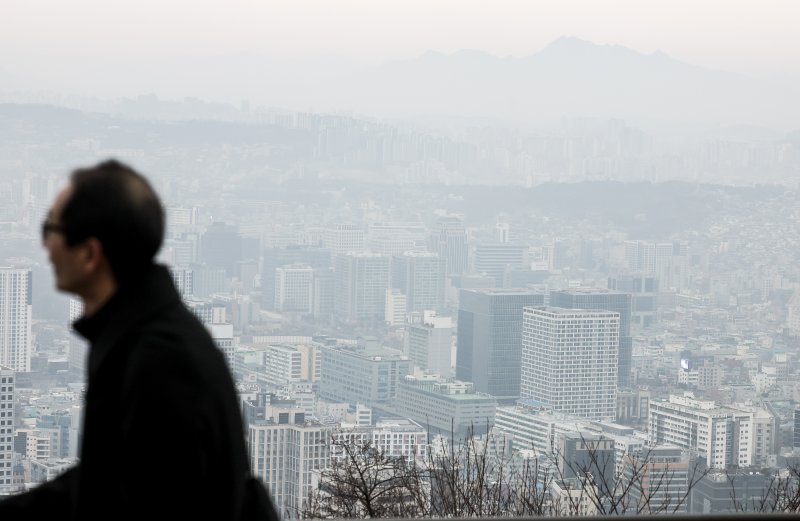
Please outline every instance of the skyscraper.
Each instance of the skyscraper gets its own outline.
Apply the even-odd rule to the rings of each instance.
[[[17,372],[29,372],[31,368],[31,312],[32,278],[31,270],[24,268],[0,267],[0,365],[7,367]]]
[[[263,302],[267,309],[274,309],[275,297],[275,270],[281,266],[300,263],[306,264],[315,269],[323,269],[332,267],[332,259],[330,250],[311,246],[290,245],[283,248],[264,248],[263,253],[263,261],[261,273],[262,293]]]
[[[340,319],[355,322],[384,321],[386,291],[389,286],[389,275],[390,261],[388,257],[377,254],[352,252],[344,255],[337,255],[335,263],[335,304],[336,314]]]
[[[601,310],[613,311],[619,314],[619,337],[618,360],[619,365],[617,373],[619,387],[630,387],[631,381],[632,341],[630,332],[631,314],[631,294],[611,290],[591,288],[577,288],[567,290],[550,292],[550,306],[570,309]]]
[[[456,379],[473,382],[476,391],[490,394],[502,401],[512,402],[520,396],[520,372],[523,308],[527,306],[543,306],[544,294],[516,289],[480,289],[476,290],[461,290],[460,295],[457,334]]]
[[[611,420],[615,419],[619,336],[619,314],[615,312],[549,307],[547,308],[525,308],[522,336],[521,397],[549,404],[554,410],[596,420]]]
[[[468,246],[466,230],[461,220],[455,217],[442,217],[438,221],[431,237],[431,249],[445,259],[446,263],[446,270],[448,274],[460,274],[466,272],[468,268]]]
[[[400,290],[406,295],[406,301],[407,311],[439,310],[444,306],[446,261],[435,253],[409,251],[392,258],[392,277],[391,286]]]
[[[631,323],[641,327],[646,327],[656,323],[658,315],[658,308],[657,304],[658,296],[658,279],[652,276],[648,276],[641,274],[629,274],[609,277],[608,282],[608,289],[625,292],[631,294]]]
[[[14,445],[14,396],[15,392],[14,371],[0,364],[0,496],[14,491],[12,462]]]
[[[242,259],[242,238],[239,234],[236,226],[220,222],[213,222],[202,235],[200,243],[200,257],[202,261],[213,267],[220,268],[225,268],[227,276],[233,276],[235,268],[235,262]]]

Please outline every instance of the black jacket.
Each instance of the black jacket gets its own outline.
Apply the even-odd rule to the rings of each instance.
[[[95,315],[76,321],[74,328],[91,342],[88,367],[88,384],[79,465],[57,478],[25,494],[0,502],[0,519],[6,521],[18,512],[23,519],[203,519],[220,520],[238,519],[241,515],[249,470],[240,407],[232,378],[223,357],[203,325],[182,303],[166,267],[155,265],[135,283],[120,289]]]

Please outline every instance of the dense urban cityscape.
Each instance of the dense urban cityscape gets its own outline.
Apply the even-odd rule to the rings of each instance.
[[[238,384],[252,468],[285,517],[360,517],[366,510],[331,502],[351,460],[374,458],[385,473],[443,466],[442,453],[484,458],[493,472],[505,469],[508,487],[539,485],[527,497],[542,497],[538,509],[504,506],[493,510],[431,509],[413,515],[532,515],[779,510],[796,504],[800,444],[798,214],[796,175],[800,168],[800,137],[763,142],[709,140],[695,145],[698,156],[683,155],[674,180],[662,182],[656,172],[676,168],[654,139],[620,121],[563,121],[561,129],[517,140],[518,153],[496,151],[466,137],[460,141],[351,117],[227,107],[225,115],[199,120],[158,121],[32,104],[0,105],[2,228],[0,282],[0,415],[0,490],[9,495],[49,480],[78,461],[87,347],[68,328],[81,313],[81,301],[57,294],[38,238],[40,222],[71,166],[87,154],[128,160],[153,178],[167,205],[167,239],[161,253],[185,302],[207,326]],[[435,496],[437,480],[420,480],[414,494]],[[639,161],[653,166],[638,178],[625,169]],[[383,502],[408,507],[410,491]],[[739,171],[738,183],[723,183],[722,171]],[[393,518],[413,511],[397,508],[384,511]],[[551,172],[570,172],[557,185]]]
[[[55,519],[441,519],[743,514],[800,514],[800,136],[798,8],[794,0],[758,2],[589,0],[465,2],[461,0],[258,0],[71,0],[4,0],[0,26],[0,520]]]

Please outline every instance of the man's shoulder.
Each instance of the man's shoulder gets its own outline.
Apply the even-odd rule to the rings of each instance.
[[[190,311],[181,302],[176,302],[155,311],[147,316],[137,328],[136,337],[138,342],[157,341],[178,347],[183,346],[189,346],[195,348],[206,346],[210,347],[215,345],[207,327]]]
[[[132,332],[132,345],[128,357],[127,372],[142,372],[148,374],[159,374],[153,371],[154,366],[166,369],[174,376],[180,374],[194,378],[205,379],[218,377],[223,370],[228,371],[223,355],[214,342],[207,328],[189,311],[182,307],[174,307],[170,306],[152,314]]]

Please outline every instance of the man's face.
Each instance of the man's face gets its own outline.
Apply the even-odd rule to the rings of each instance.
[[[61,215],[63,207],[71,195],[71,186],[67,186],[58,193],[48,213],[46,224],[47,228],[43,233],[42,241],[43,246],[48,252],[48,256],[53,268],[56,286],[59,290],[78,294],[88,281],[86,272],[81,261],[85,257],[81,243],[71,247],[67,245],[61,222]]]

